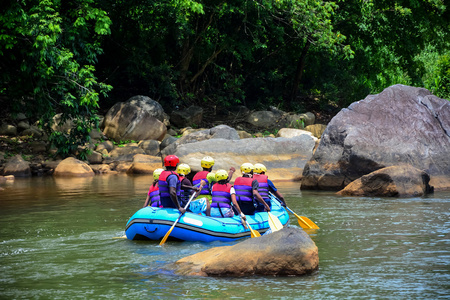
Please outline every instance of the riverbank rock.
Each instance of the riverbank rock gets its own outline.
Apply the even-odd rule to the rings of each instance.
[[[21,155],[16,155],[8,160],[5,165],[3,172],[3,175],[7,176],[8,175],[12,175],[16,177],[29,177],[31,176],[31,172],[30,163],[24,160]]]
[[[437,189],[450,188],[450,117],[450,104],[448,100],[438,98],[425,89],[401,85],[394,85],[375,95],[370,95],[363,100],[351,104],[347,109],[343,109],[331,120],[321,138],[320,143],[312,158],[304,168],[301,189],[341,190],[351,182],[367,174],[386,167],[404,164],[408,164],[429,174],[431,179],[430,184]]]
[[[119,162],[132,162],[135,155],[138,154],[145,154],[145,151],[136,144],[132,143],[134,144],[127,144],[122,147],[116,147],[111,151],[109,152],[109,156],[104,159],[104,162],[110,164],[108,163]]]
[[[271,111],[257,111],[252,113],[247,117],[246,121],[250,124],[257,127],[268,127],[272,126],[278,121],[279,117],[279,116]]]
[[[204,276],[230,276],[235,277],[259,275],[296,276],[310,274],[318,269],[319,261],[318,248],[305,231],[294,227],[288,227],[268,235],[264,235],[260,237],[248,239],[233,246],[228,246],[213,248],[182,259],[176,262],[177,273],[185,275]]]
[[[283,128],[279,130],[276,136],[276,137],[280,137],[291,138],[295,136],[299,136],[304,134],[308,135],[312,137],[314,135],[309,131],[291,128]]]
[[[133,161],[130,168],[126,171],[129,174],[152,174],[154,170],[158,168],[162,168],[163,164],[162,163],[161,157],[154,156],[141,154],[136,154],[133,159]]]
[[[182,137],[176,140],[170,139],[167,144],[164,139],[161,145],[161,153],[163,157],[175,153],[180,145],[215,139],[240,140],[239,135],[235,129],[226,125],[219,125],[209,129],[195,130],[191,131],[188,127],[184,132]]]
[[[201,159],[205,156],[209,156],[213,157],[215,161],[214,170],[223,169],[227,170],[232,166],[238,169],[244,162],[261,163],[266,166],[269,178],[275,180],[292,180],[297,178],[301,174],[304,167],[311,157],[315,144],[315,138],[307,134],[290,138],[256,138],[239,140],[219,139],[212,139],[180,145],[173,154],[177,155],[183,163],[189,164],[193,172],[200,171]],[[235,177],[240,176],[240,172],[236,172]]]
[[[108,112],[105,117],[103,124],[104,125],[103,134],[117,142],[129,140],[152,140],[152,139],[161,141],[164,137],[167,131],[166,125],[150,112],[143,105],[149,103],[141,99],[135,100],[130,99],[126,102],[120,102],[115,104]]]
[[[174,125],[178,127],[182,127],[198,125],[202,122],[203,118],[203,108],[194,105],[182,110],[175,110],[171,113],[170,120]]]
[[[337,193],[344,196],[367,196],[390,197],[418,197],[433,192],[433,188],[429,184],[430,178],[427,173],[411,166],[392,166],[375,171],[352,182],[342,190]]]
[[[57,166],[54,171],[53,176],[70,177],[87,177],[92,176],[95,174],[91,167],[87,164],[79,160],[72,157],[68,157],[60,162]]]
[[[316,138],[320,138],[325,130],[326,129],[326,125],[322,124],[312,124],[314,125],[310,125],[306,126],[304,130],[311,132]]]

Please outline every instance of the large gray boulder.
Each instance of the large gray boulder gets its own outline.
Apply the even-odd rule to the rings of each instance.
[[[268,170],[267,174],[272,179],[277,179],[290,180],[298,178],[302,172],[305,165],[311,157],[315,144],[315,138],[309,135],[303,135],[291,138],[257,138],[237,140],[223,139],[212,139],[179,145],[174,153],[178,156],[181,162],[189,164],[193,171],[200,171],[200,160],[205,156],[212,156],[215,160],[214,170],[223,169],[227,170],[232,166],[238,169],[240,165],[246,162],[264,164]],[[239,173],[234,176],[240,176]]]
[[[103,134],[116,141],[137,140],[157,140],[161,141],[164,137],[167,131],[166,125],[144,107],[138,106],[142,101],[134,101],[120,102],[115,104],[108,112],[105,117],[103,124],[104,125]]]
[[[158,102],[154,100],[147,96],[139,95],[130,98],[125,102],[131,104],[132,104],[137,106],[149,113],[150,116],[154,117],[160,121],[164,123],[165,117],[164,109],[162,107]]]
[[[222,277],[226,276],[235,277],[258,275],[285,276],[297,276],[310,274],[318,269],[319,263],[318,248],[305,231],[299,228],[292,227],[288,227],[276,232],[256,238],[248,239],[233,246],[216,247],[182,259],[176,262],[175,266],[177,274],[196,276],[213,276]]]
[[[399,85],[394,85],[375,95],[370,95],[363,100],[353,103],[346,109],[341,110],[329,123],[312,158],[305,167],[301,185],[301,189],[341,190],[352,181],[381,168],[402,164],[408,164],[429,174],[431,178],[430,184],[437,189],[450,187],[450,104],[448,100],[438,98],[425,89]]]

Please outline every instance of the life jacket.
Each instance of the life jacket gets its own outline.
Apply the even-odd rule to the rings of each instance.
[[[264,200],[270,200],[269,193],[268,176],[263,174],[255,174],[254,173],[253,178],[257,180],[259,184],[258,191],[261,196]]]
[[[149,190],[148,194],[150,198],[150,206],[155,207],[160,207],[161,205],[159,190],[159,186],[155,184],[155,185],[152,184]]]
[[[231,206],[231,196],[230,191],[232,186],[228,183],[224,184],[221,184],[217,183],[213,185],[212,190],[212,200],[211,207],[228,208],[232,207]]]
[[[207,171],[200,171],[195,174],[193,178],[193,184],[194,186],[200,184],[202,179],[203,180],[206,181],[207,184],[203,186],[202,191],[201,189],[200,195],[211,195],[210,187],[209,186],[210,184],[208,180],[207,179],[207,174],[211,172]]]
[[[165,170],[160,174],[158,182],[159,187],[159,191],[161,200],[163,199],[161,198],[171,199],[170,196],[170,190],[167,181],[166,181],[168,177],[172,174],[177,176],[178,182],[177,181],[176,191],[177,197],[179,197],[181,193],[181,183],[179,175],[175,172],[173,171],[169,171]]]
[[[236,196],[238,201],[253,201],[253,193],[252,186],[253,178],[247,177],[237,177],[234,183],[234,187],[236,192]]]
[[[192,193],[192,190],[190,189],[185,189],[184,191],[182,187],[180,193],[180,198],[183,208],[188,201]],[[181,180],[180,184],[183,185],[183,181],[188,180],[186,177],[180,176],[179,177]]]

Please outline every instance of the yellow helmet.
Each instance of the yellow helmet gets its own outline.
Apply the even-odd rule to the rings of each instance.
[[[242,173],[251,173],[251,172],[254,168],[252,164],[250,163],[245,163],[241,165],[240,169]]]
[[[211,172],[207,174],[206,178],[210,184],[211,183],[217,181],[216,178],[215,174]]]
[[[254,165],[254,172],[260,174],[267,171],[266,167],[262,164],[258,163]]]
[[[159,169],[155,169],[153,172],[153,176],[154,180],[158,180],[160,175],[164,170],[161,168],[157,168]]]
[[[228,179],[228,174],[226,170],[221,169],[216,172],[215,177],[218,180],[216,181],[224,180]]]
[[[188,175],[191,171],[190,166],[187,164],[182,163],[177,166],[177,170],[176,170],[178,174]]]
[[[201,167],[204,168],[211,168],[214,164],[215,163],[213,158],[209,156],[205,156],[201,161]]]

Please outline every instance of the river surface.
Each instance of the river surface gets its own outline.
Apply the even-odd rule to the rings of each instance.
[[[177,276],[167,267],[178,259],[213,247],[234,244],[230,243],[200,243],[168,241],[163,248],[153,241],[134,241],[114,238],[122,236],[128,218],[143,205],[152,176],[107,175],[81,179],[41,178],[16,179],[13,183],[4,185],[0,195],[0,299],[172,299],[182,297],[194,299],[210,298],[259,299],[450,299],[450,192],[439,192],[427,197],[400,199],[393,198],[343,197],[327,192],[299,191],[299,183],[275,183],[285,196],[289,207],[298,214],[310,217],[321,229],[311,235],[319,249],[319,270],[312,275],[300,277],[203,278]],[[290,226],[298,226],[297,219],[291,215]]]

